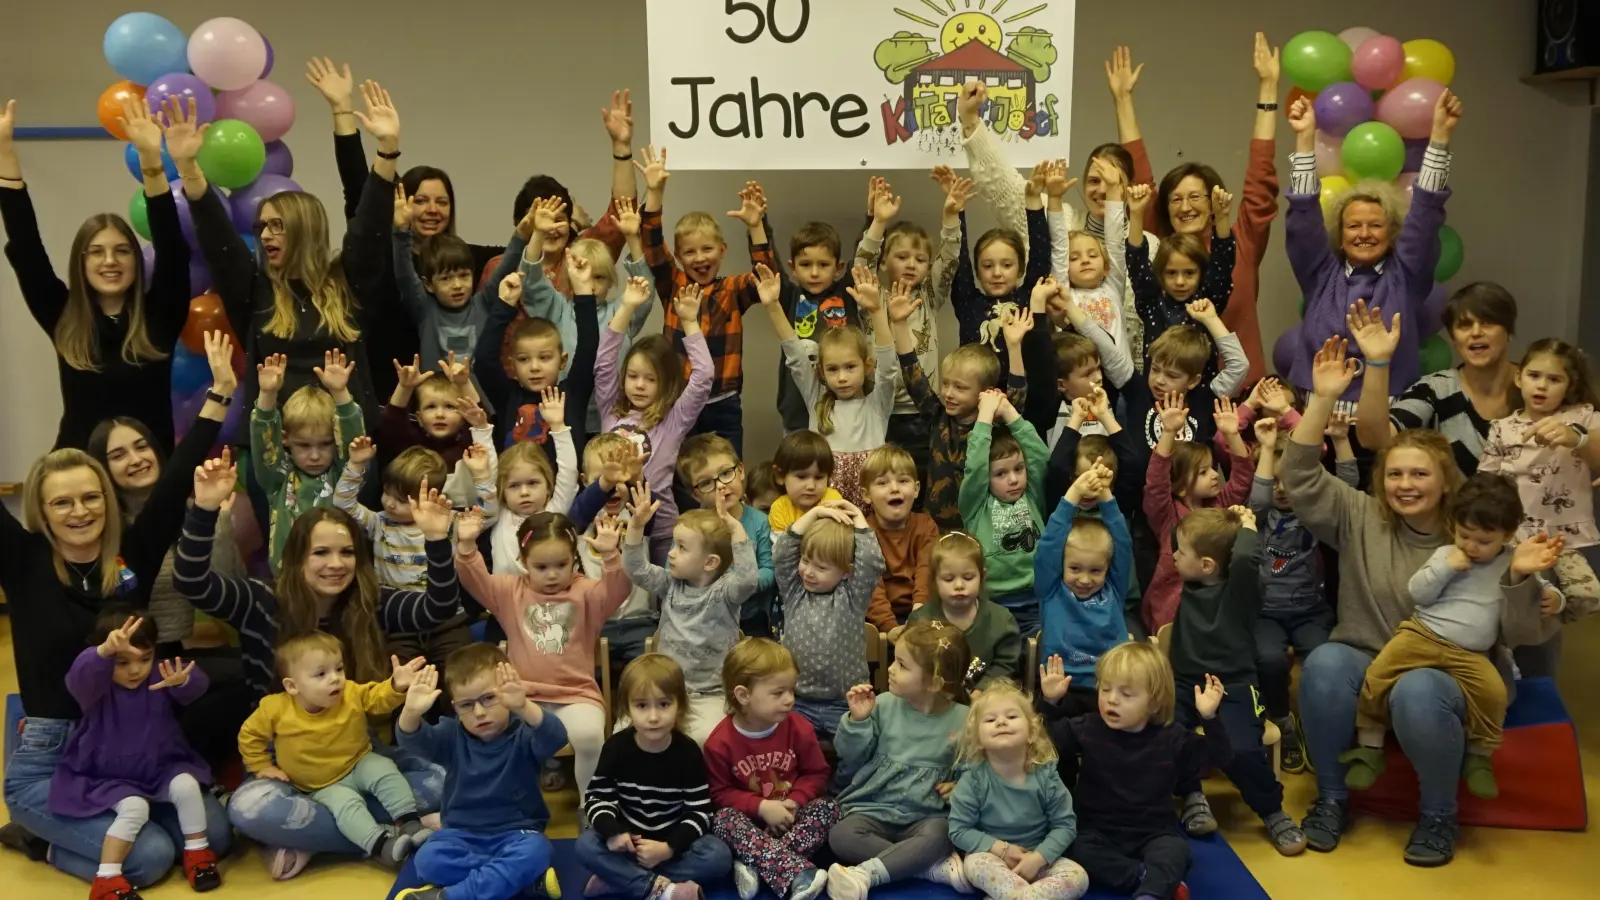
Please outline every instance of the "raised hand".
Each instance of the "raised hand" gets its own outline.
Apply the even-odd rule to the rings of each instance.
[[[484,521],[482,509],[475,505],[464,510],[457,515],[455,525],[456,541],[459,546],[470,546],[474,544],[482,532]]]
[[[471,358],[463,355],[458,361],[455,351],[449,351],[447,357],[439,361],[439,368],[446,379],[459,388],[463,388],[471,382]]]
[[[593,267],[591,261],[584,255],[576,252],[569,246],[564,253],[564,261],[569,282],[575,295],[591,295],[594,289],[593,282]]]
[[[781,279],[779,275],[764,264],[758,264],[755,270],[757,281],[757,290],[759,300],[764,307],[769,307],[778,302],[781,295]]]
[[[537,198],[528,211],[532,218],[532,230],[540,234],[546,241],[558,239],[567,220],[567,204],[558,197]]]
[[[366,112],[355,111],[354,114],[364,129],[376,140],[381,143],[397,143],[400,135],[400,118],[388,92],[375,81],[367,80],[361,84],[361,92]]]
[[[1230,220],[1231,208],[1235,197],[1220,185],[1214,185],[1212,192],[1212,205],[1213,219],[1218,226],[1225,230]]]
[[[619,229],[625,238],[631,239],[637,237],[641,234],[642,220],[638,205],[633,198],[621,197],[615,199],[616,219]]]
[[[414,523],[423,532],[424,540],[442,540],[448,537],[453,513],[453,509],[450,499],[435,489],[430,489],[425,476],[420,483],[417,496],[407,498]]]
[[[1291,400],[1289,392],[1284,389],[1280,381],[1273,377],[1267,377],[1258,383],[1258,387],[1262,411],[1271,416],[1280,417],[1291,408]]]
[[[1093,414],[1088,398],[1080,397],[1072,400],[1070,407],[1069,426],[1076,430],[1091,418]]]
[[[636,309],[649,301],[652,291],[650,280],[642,276],[633,276],[628,279],[622,295],[621,303],[629,309]]]
[[[978,403],[978,420],[992,423],[996,412],[1004,396],[1003,392],[992,388],[980,392]]]
[[[160,156],[162,137],[161,125],[152,116],[148,103],[144,98],[125,95],[121,101],[121,114],[118,118],[119,123],[140,156],[141,165],[154,167],[161,166]]]
[[[1191,318],[1198,323],[1205,324],[1208,320],[1217,319],[1218,315],[1214,305],[1209,298],[1198,298],[1185,304],[1185,308]]]
[[[1264,417],[1255,419],[1253,425],[1254,435],[1263,453],[1270,452],[1277,446],[1279,435],[1279,424],[1277,419]]]
[[[637,479],[642,471],[643,459],[638,446],[629,441],[617,445],[604,452],[601,457],[601,468],[600,479],[603,484],[613,486],[630,483]]]
[[[622,532],[621,523],[617,517],[603,516],[596,519],[594,524],[595,532],[593,538],[587,535],[583,538],[596,555],[602,558],[609,557],[617,552],[622,538]]]
[[[4,106],[0,108],[0,148],[9,148],[13,145],[15,128],[17,119],[16,110],[17,102],[13,99],[7,101]]]
[[[362,435],[353,439],[348,446],[347,464],[356,467],[364,467],[371,462],[375,456],[377,447],[369,435]]]
[[[410,232],[413,213],[411,201],[406,195],[404,185],[401,180],[397,179],[394,186],[394,191],[392,215],[392,227],[395,232]]]
[[[1202,719],[1207,720],[1214,718],[1225,693],[1222,682],[1215,675],[1207,674],[1204,689],[1198,684],[1194,689],[1196,710]]]
[[[347,113],[353,111],[352,100],[354,82],[349,65],[337,66],[327,57],[319,58],[313,57],[307,64],[306,79],[325,99],[335,113]]]
[[[662,191],[670,176],[667,166],[667,151],[665,147],[657,149],[654,145],[648,145],[641,152],[643,160],[635,160],[634,165],[644,177],[647,190],[657,192]]]
[[[848,690],[846,698],[850,718],[854,721],[864,721],[870,716],[875,705],[875,692],[870,684],[858,684]]]
[[[1316,117],[1310,97],[1302,96],[1295,100],[1288,110],[1287,117],[1291,129],[1298,135],[1310,135],[1316,130]]]
[[[957,104],[958,120],[966,131],[970,131],[978,123],[980,114],[987,97],[987,89],[982,81],[973,80],[964,84],[958,93]]]
[[[879,178],[880,188],[873,198],[872,214],[874,219],[881,223],[887,223],[893,220],[899,213],[902,203],[901,197],[893,194],[887,182]]]
[[[728,212],[728,216],[739,219],[750,229],[759,228],[766,211],[766,203],[763,190],[757,182],[750,180],[738,194],[741,204],[739,208]]]
[[[1111,59],[1104,64],[1107,83],[1114,100],[1130,99],[1144,66],[1141,62],[1136,68],[1131,63],[1131,50],[1126,46],[1117,46],[1114,51]]]
[[[1270,45],[1264,33],[1256,31],[1254,40],[1253,59],[1253,66],[1261,82],[1275,85],[1279,82],[1281,69],[1279,48]]]
[[[1046,662],[1039,666],[1039,688],[1042,695],[1052,703],[1057,702],[1067,694],[1072,677],[1065,674],[1063,658],[1059,655],[1051,655]]]
[[[1546,533],[1539,533],[1517,544],[1514,549],[1510,569],[1512,575],[1518,578],[1524,578],[1553,567],[1564,547],[1564,538],[1560,536],[1552,537]]]
[[[1090,410],[1094,417],[1104,422],[1110,421],[1113,417],[1107,392],[1102,386],[1096,385],[1091,391],[1087,398]]]
[[[438,669],[432,665],[425,665],[415,676],[406,692],[404,711],[419,717],[426,715],[433,707],[442,693],[438,686]]]
[[[1187,426],[1189,412],[1186,401],[1186,397],[1182,394],[1174,392],[1168,394],[1163,398],[1157,398],[1157,411],[1165,433],[1177,435]]]
[[[902,281],[897,280],[890,287],[887,303],[888,316],[891,323],[902,323],[907,321],[923,303],[922,299],[912,295],[912,289]]]
[[[402,364],[400,360],[393,361],[397,376],[398,383],[403,389],[413,390],[436,373],[424,369],[421,365],[419,354],[414,354],[413,361],[408,365]]]
[[[1234,505],[1227,508],[1239,518],[1242,528],[1254,531],[1257,529],[1257,521],[1254,513],[1248,506],[1242,505]]]
[[[1214,401],[1214,419],[1217,431],[1225,437],[1236,436],[1240,434],[1240,423],[1236,406],[1230,398],[1221,398]]]
[[[501,302],[508,306],[517,307],[521,305],[523,285],[521,273],[511,272],[500,283],[498,289],[498,295]]]
[[[964,177],[953,177],[945,190],[946,196],[943,208],[943,215],[951,217],[959,216],[964,211],[967,204],[976,194],[976,184],[972,179]]]
[[[488,484],[493,482],[493,476],[488,449],[484,445],[477,443],[471,443],[463,451],[461,459],[476,484]]]
[[[232,362],[233,346],[232,340],[228,333],[220,330],[204,332],[203,337],[205,352],[213,380],[212,391],[224,397],[232,396],[237,387],[237,376],[234,371]]]
[[[1460,120],[1463,110],[1462,103],[1454,92],[1447,87],[1436,100],[1433,115],[1432,140],[1443,143],[1447,142]]]
[[[1150,185],[1142,183],[1136,183],[1128,186],[1124,191],[1124,195],[1127,202],[1130,222],[1137,223],[1143,221],[1145,211],[1148,207],[1153,196]]]
[[[673,300],[674,310],[682,323],[693,323],[698,324],[702,302],[701,288],[697,285],[691,283],[686,285]]]
[[[134,634],[142,627],[143,618],[135,616],[129,616],[120,628],[112,630],[97,648],[97,654],[103,659],[111,659],[120,653],[131,652],[132,646],[131,641]]]
[[[1348,389],[1356,374],[1358,365],[1357,361],[1346,356],[1348,344],[1347,338],[1330,337],[1314,356],[1312,372],[1313,388],[1316,395],[1328,399],[1337,399]]]
[[[1398,347],[1401,335],[1401,315],[1397,312],[1391,319],[1391,327],[1385,328],[1380,308],[1376,306],[1369,307],[1364,299],[1349,306],[1347,314],[1347,327],[1365,360],[1382,363],[1390,360]]]
[[[426,659],[422,656],[417,656],[405,663],[401,663],[396,655],[391,655],[392,674],[391,679],[395,690],[401,693],[406,693],[414,682],[416,675],[426,666]]]
[[[347,392],[350,377],[354,374],[355,360],[347,359],[340,349],[325,350],[325,358],[323,367],[313,367],[313,372],[319,379],[326,390],[336,397],[342,392]]]
[[[1351,415],[1343,409],[1335,409],[1330,415],[1325,431],[1325,436],[1335,442],[1348,441],[1350,432],[1353,422]]]
[[[630,502],[628,506],[630,513],[629,534],[644,535],[643,530],[660,506],[660,502],[653,495],[646,480],[630,485]]]
[[[1001,328],[1008,347],[1020,347],[1024,336],[1034,327],[1034,316],[1030,307],[1020,307],[1014,310],[1007,311],[1002,318]]]
[[[958,177],[949,165],[940,164],[935,166],[930,173],[930,177],[938,186],[941,192],[948,193],[952,184]]]
[[[857,264],[852,271],[854,285],[847,288],[847,292],[854,298],[860,308],[870,314],[878,312],[882,307],[880,287],[876,274],[868,266]]]
[[[528,699],[524,682],[514,667],[509,662],[500,662],[495,669],[495,692],[502,706],[513,713],[520,711],[526,704]]]
[[[1029,197],[1039,196],[1043,194],[1050,166],[1050,161],[1042,160],[1034,166],[1025,183],[1025,195]]]
[[[602,122],[614,146],[621,148],[627,148],[631,146],[633,130],[632,108],[630,90],[625,89],[613,92],[609,106],[601,108]]]
[[[1068,190],[1077,183],[1078,179],[1068,177],[1069,166],[1066,159],[1058,159],[1050,162],[1046,172],[1044,191],[1047,196],[1053,198],[1059,198],[1066,194]]]
[[[224,509],[230,505],[237,481],[237,470],[231,459],[231,448],[224,447],[219,458],[207,460],[195,469],[193,495],[195,505],[206,510]]]
[[[203,141],[203,136],[210,127],[210,123],[202,124],[197,123],[196,101],[192,98],[169,97],[163,107],[164,119],[163,131],[168,155],[177,163],[193,161],[197,156]]]
[[[565,416],[565,395],[558,386],[548,386],[542,389],[540,396],[539,412],[551,432],[559,431],[566,427]]]

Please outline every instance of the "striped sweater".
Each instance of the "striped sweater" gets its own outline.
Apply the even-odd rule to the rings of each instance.
[[[684,853],[698,838],[710,834],[712,806],[705,762],[699,744],[681,732],[673,731],[671,744],[661,752],[648,752],[639,746],[632,727],[621,730],[606,741],[582,805],[592,827],[607,839],[623,832],[668,844],[676,855]]]

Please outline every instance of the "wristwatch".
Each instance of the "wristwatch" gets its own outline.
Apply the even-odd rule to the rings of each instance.
[[[205,396],[207,400],[213,401],[225,406],[231,405],[233,398],[232,396],[225,396],[218,393],[213,390],[208,389]]]

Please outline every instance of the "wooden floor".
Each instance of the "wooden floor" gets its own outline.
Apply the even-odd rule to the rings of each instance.
[[[1600,897],[1600,621],[1593,618],[1569,630],[1561,685],[1578,730],[1586,778],[1590,818],[1597,826],[1583,834],[1465,828],[1455,862],[1441,869],[1425,870],[1405,866],[1400,856],[1409,828],[1403,824],[1360,818],[1335,854],[1307,853],[1291,860],[1280,857],[1269,846],[1259,823],[1226,781],[1208,781],[1207,788],[1226,836],[1270,895],[1278,900],[1373,900],[1380,898],[1530,898],[1556,900]],[[375,864],[341,860],[314,866],[291,882],[271,882],[255,852],[242,849],[224,863],[225,893],[249,891],[256,900],[323,900],[384,897],[392,877]],[[0,851],[0,885],[12,885],[0,894],[30,900],[82,900],[88,886],[14,853]],[[551,837],[575,836],[575,792],[549,797],[554,816]],[[9,621],[0,616],[0,694],[16,691]],[[1311,775],[1286,776],[1286,809],[1298,817],[1314,795]],[[150,898],[177,898],[191,893],[181,878],[172,879],[144,892]]]

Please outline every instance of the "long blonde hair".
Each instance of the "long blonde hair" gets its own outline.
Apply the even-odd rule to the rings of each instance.
[[[58,355],[74,370],[101,372],[103,348],[97,346],[96,304],[85,277],[85,255],[95,236],[102,230],[114,229],[130,244],[134,255],[135,278],[125,297],[125,310],[130,320],[120,351],[120,358],[131,366],[166,359],[169,355],[154,344],[149,336],[144,290],[146,277],[140,245],[131,227],[123,217],[108,212],[90,216],[80,227],[72,243],[68,277],[68,293],[66,303],[55,325],[52,337]],[[175,297],[162,299],[175,302]]]
[[[1021,712],[1029,730],[1024,762],[1025,770],[1030,771],[1053,762],[1059,757],[1040,716],[1026,696],[1014,682],[1007,679],[999,679],[983,687],[981,694],[973,700],[960,737],[958,749],[958,764],[965,765],[986,761],[986,753],[979,743],[979,728],[986,707],[1005,700],[1013,701]]]
[[[817,384],[824,386],[817,402],[818,431],[825,436],[834,432],[832,414],[837,399],[832,390],[825,387],[824,360],[827,350],[838,346],[855,351],[863,362],[864,372],[862,390],[863,396],[870,394],[874,384],[874,359],[871,346],[865,333],[854,326],[827,330],[818,341],[818,355],[815,368]]]
[[[284,223],[285,253],[282,265],[277,268],[265,267],[274,295],[273,312],[264,330],[273,336],[286,339],[296,337],[296,299],[289,282],[297,280],[304,284],[328,334],[340,342],[353,342],[361,336],[354,317],[356,302],[346,280],[340,260],[330,258],[327,216],[322,203],[313,195],[300,191],[284,191],[267,198],[261,205],[273,204]]]
[[[59,581],[64,585],[71,583],[68,571],[44,507],[43,483],[48,476],[80,468],[90,469],[98,480],[104,498],[103,523],[98,560],[100,571],[99,593],[103,597],[112,597],[120,584],[121,567],[116,563],[120,549],[122,523],[115,486],[105,469],[83,450],[64,448],[53,451],[37,460],[30,470],[24,487],[23,516],[24,527],[33,532],[43,535],[51,545],[53,566]]]

